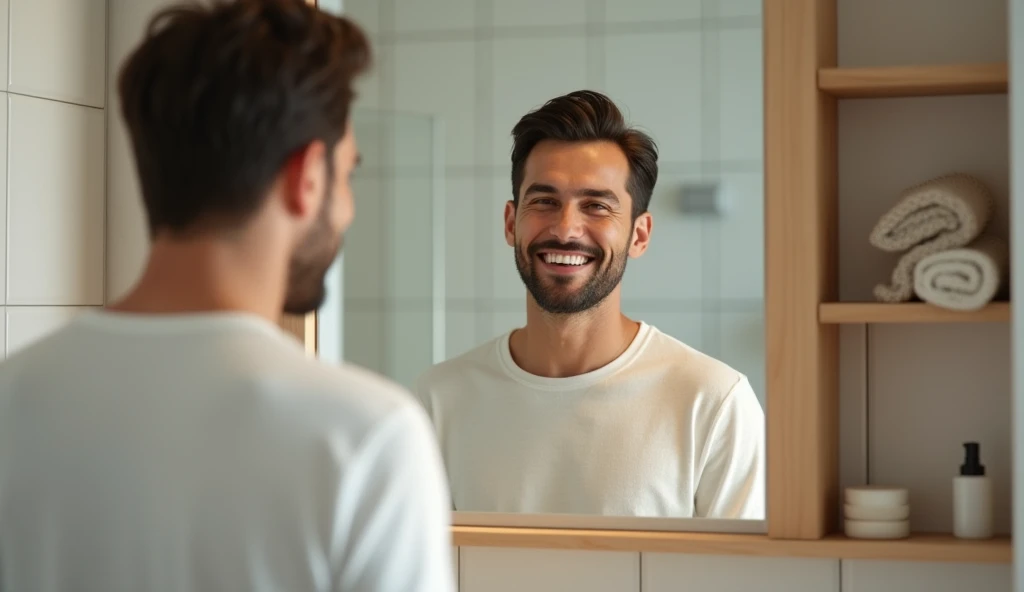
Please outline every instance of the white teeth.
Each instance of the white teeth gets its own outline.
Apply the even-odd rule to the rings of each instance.
[[[588,261],[586,257],[578,255],[566,255],[549,253],[545,253],[543,256],[546,263],[569,265],[574,265],[578,266],[584,264]]]

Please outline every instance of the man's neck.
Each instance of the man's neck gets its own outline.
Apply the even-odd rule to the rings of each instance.
[[[613,295],[596,307],[583,313],[572,315],[553,315],[541,309],[532,298],[528,299],[526,327],[513,332],[509,345],[512,356],[516,364],[525,371],[538,376],[561,378],[580,375],[600,368],[614,361],[629,347],[639,330],[641,324],[628,318],[620,312],[618,299]]]
[[[268,259],[268,253],[253,253],[250,247],[212,239],[200,239],[181,241],[159,239],[152,244],[146,266],[140,279],[124,298],[108,306],[111,311],[144,314],[164,314],[233,311],[254,314],[276,323],[279,318],[285,291],[286,271],[275,271],[275,267],[282,270],[287,270],[287,261],[278,263]],[[267,289],[270,285],[280,289]]]

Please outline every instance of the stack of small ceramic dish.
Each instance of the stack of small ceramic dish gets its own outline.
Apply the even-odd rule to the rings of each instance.
[[[908,491],[904,488],[877,486],[846,487],[844,511],[846,537],[862,539],[896,539],[908,537],[910,533],[909,517],[910,513]]]

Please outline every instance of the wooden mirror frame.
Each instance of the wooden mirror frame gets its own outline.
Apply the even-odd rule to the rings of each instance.
[[[764,127],[765,297],[767,476],[767,535],[680,532],[453,526],[453,545],[688,553],[996,563],[1009,563],[1013,552],[1009,539],[958,541],[947,535],[916,535],[897,541],[852,540],[836,534],[839,511],[839,422],[838,329],[841,322],[865,322],[894,313],[873,304],[839,304],[838,299],[837,164],[837,102],[839,98],[1007,92],[1006,64],[949,67],[848,69],[837,67],[837,0],[763,0]],[[317,315],[282,319],[282,325],[316,355]],[[1010,310],[998,307],[972,319],[1007,319]],[[912,305],[897,305],[907,317],[922,314]],[[943,312],[930,312],[931,318],[950,318]]]

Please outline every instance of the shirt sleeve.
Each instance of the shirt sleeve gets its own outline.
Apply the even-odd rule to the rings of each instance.
[[[435,440],[425,415],[419,408],[409,405],[390,418],[365,443],[355,463],[347,471],[338,505],[335,536],[342,550],[336,580],[336,590],[349,592],[447,592],[455,590],[452,555],[450,495]]]
[[[704,445],[703,461],[695,494],[695,513],[696,517],[763,520],[765,516],[765,415],[746,377],[742,377],[728,393],[716,415]]]

